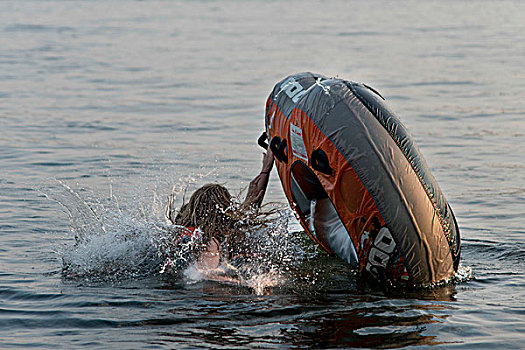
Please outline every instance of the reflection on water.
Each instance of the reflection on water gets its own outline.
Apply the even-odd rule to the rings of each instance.
[[[348,274],[344,275],[326,275],[328,280],[322,282],[331,287],[321,291],[314,300],[310,300],[304,304],[318,303],[323,311],[322,315],[315,311],[302,313],[290,329],[283,331],[283,336],[293,344],[302,347],[310,346],[322,348],[337,347],[357,347],[374,348],[399,347],[411,345],[435,345],[443,342],[434,336],[424,334],[430,324],[443,322],[450,314],[450,309],[454,300],[455,288],[454,284],[432,289],[407,291],[399,290],[378,290],[377,286],[370,290],[366,282],[353,279],[354,284],[350,289],[346,289],[352,284]]]
[[[176,331],[159,334],[166,344],[183,333],[189,343],[192,339],[228,347],[236,347],[244,345],[270,347],[286,345],[301,348],[330,348],[334,347],[373,348],[386,348],[421,345],[441,345],[449,342],[435,335],[435,329],[445,322],[455,309],[456,286],[452,284],[437,288],[420,290],[385,290],[371,289],[343,264],[323,254],[319,254],[313,261],[305,262],[289,275],[288,281],[263,297],[251,296],[248,288],[204,281],[200,286],[189,286],[189,294],[198,298],[199,315],[178,326]],[[189,310],[171,309],[171,314],[180,316]]]
[[[343,347],[385,348],[413,345],[434,345],[442,343],[435,336],[423,334],[427,329],[427,325],[438,322],[443,322],[450,315],[446,315],[447,307],[441,304],[433,305],[421,305],[406,303],[401,300],[391,300],[384,302],[369,300],[356,300],[354,306],[336,312],[325,314],[321,319],[315,316],[311,317],[307,316],[297,322],[291,330],[285,331],[283,335],[290,338],[292,344],[306,347],[309,343],[318,348]]]
[[[265,347],[292,346],[300,348],[331,348],[336,347],[351,348],[387,348],[422,345],[440,345],[449,342],[433,335],[434,330],[444,323],[454,310],[454,299],[455,287],[451,285],[423,293],[417,293],[421,300],[405,294],[405,298],[363,290],[327,291],[315,296],[300,294],[275,294],[264,297],[248,297],[241,289],[213,283],[204,283],[202,287],[203,296],[197,294],[201,299],[198,318],[181,323],[171,332],[163,332],[159,334],[164,343],[168,343],[183,334],[188,342],[198,340],[210,344],[232,347],[247,345]],[[171,309],[171,313],[179,316],[187,310]]]

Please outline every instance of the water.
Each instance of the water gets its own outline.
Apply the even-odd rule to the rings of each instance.
[[[525,141],[524,4],[519,1],[411,1],[366,3],[343,1],[242,2],[232,1],[30,1],[0,1],[0,348],[301,348],[354,347],[521,348],[525,342],[524,214],[525,210]],[[181,203],[184,187],[190,191],[207,182],[224,183],[233,193],[246,186],[260,168],[261,152],[254,142],[262,130],[264,102],[274,84],[288,74],[307,70],[367,83],[380,91],[412,132],[456,214],[463,237],[462,265],[473,270],[465,281],[429,291],[411,292],[369,290],[344,266],[314,251],[294,262],[295,255],[312,248],[299,238],[297,223],[292,220],[281,230],[291,240],[283,254],[291,254],[292,274],[281,278],[275,287],[258,290],[249,285],[239,286],[159,273],[157,234],[163,232],[163,206],[174,185]],[[267,201],[285,203],[275,172],[271,179]],[[78,277],[62,273],[63,257],[77,261]],[[84,230],[91,239],[89,245],[74,248],[74,231]]]

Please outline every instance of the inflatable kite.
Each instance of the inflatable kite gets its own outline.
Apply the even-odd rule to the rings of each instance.
[[[262,147],[268,140],[276,161],[276,165],[284,191],[302,226],[313,241],[360,271],[377,279],[396,283],[427,284],[450,279],[458,268],[460,257],[460,234],[454,215],[416,144],[406,128],[386,104],[380,94],[366,85],[310,73],[300,73],[286,78],[275,86],[267,101],[265,119],[266,133],[258,140]]]

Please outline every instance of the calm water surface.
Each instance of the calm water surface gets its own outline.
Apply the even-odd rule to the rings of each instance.
[[[307,1],[109,1],[0,1],[0,348],[306,348],[436,347],[441,348],[522,348],[525,343],[525,156],[525,40],[524,3],[520,1],[399,1],[395,2]],[[184,194],[207,182],[225,183],[233,193],[246,186],[259,169],[262,152],[254,142],[262,130],[264,103],[274,83],[289,74],[307,70],[364,82],[378,89],[412,132],[456,214],[463,237],[462,271],[470,277],[463,282],[429,291],[414,293],[375,291],[364,287],[344,266],[318,253],[297,237],[302,235],[296,221],[284,219],[281,229],[289,241],[283,253],[295,271],[260,296],[251,288],[160,274],[155,236],[163,229],[163,206],[173,188],[179,205]],[[285,203],[275,172],[270,184],[269,201]],[[74,230],[90,237],[89,244],[74,248]],[[62,274],[63,258],[74,263],[76,273]]]

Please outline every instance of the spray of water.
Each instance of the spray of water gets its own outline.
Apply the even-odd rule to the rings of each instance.
[[[209,280],[247,287],[257,294],[264,294],[268,289],[285,283],[289,271],[313,254],[304,249],[297,235],[290,232],[288,225],[292,216],[290,210],[278,209],[270,220],[264,224],[250,229],[246,233],[246,239],[252,251],[251,256],[233,261],[223,261],[216,269],[208,270],[199,269],[192,254],[194,248],[201,243],[199,234],[192,235],[183,240],[175,239],[182,228],[172,224],[165,218],[166,202],[182,204],[185,194],[190,182],[186,179],[174,185],[169,201],[158,199],[167,196],[154,193],[152,197],[137,200],[136,194],[133,198],[117,197],[111,185],[109,195],[104,199],[85,189],[72,187],[66,183],[58,181],[44,191],[48,197],[59,203],[69,215],[71,230],[75,237],[75,244],[64,248],[60,253],[63,263],[63,277],[67,279],[79,279],[112,281],[156,275],[182,279],[188,283],[194,283],[205,280]]]
[[[460,264],[456,273],[454,277],[454,282],[457,283],[467,282],[468,281],[474,279],[473,271],[472,270],[471,266],[464,266]]]

